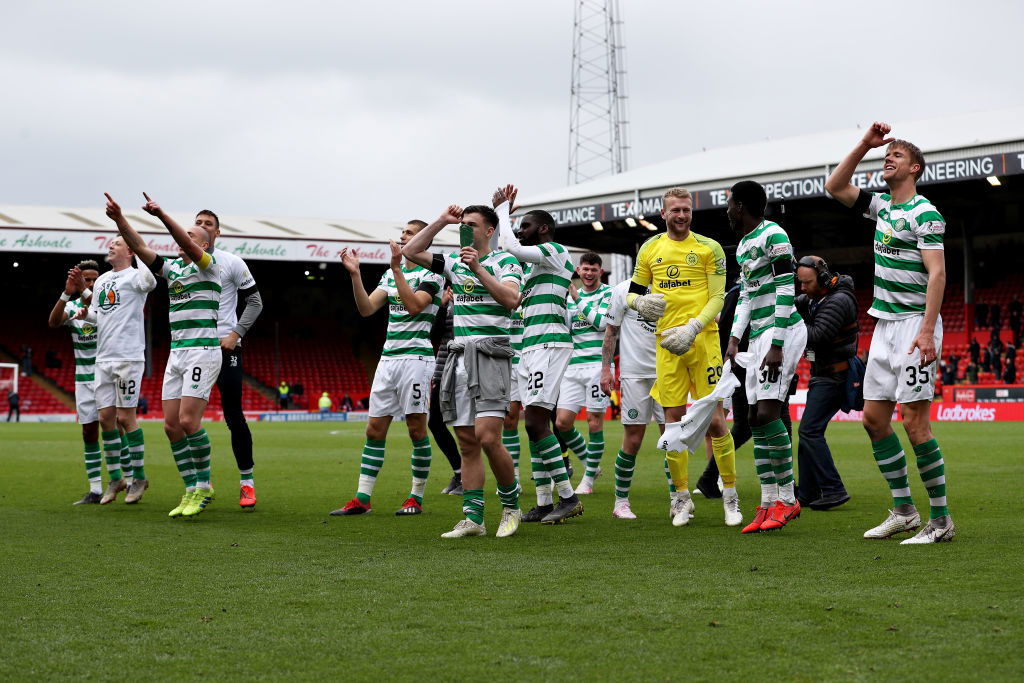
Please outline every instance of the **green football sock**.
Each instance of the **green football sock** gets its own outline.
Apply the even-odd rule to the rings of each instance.
[[[877,465],[888,483],[895,506],[908,505],[913,506],[913,502],[909,485],[906,457],[899,440],[894,432],[888,436],[876,442],[872,442],[873,455]]]
[[[587,456],[587,450],[586,443],[584,439],[577,429],[573,426],[569,430],[559,433],[571,451],[585,464]]]
[[[778,498],[778,486],[774,471],[767,437],[765,431],[765,426],[752,426],[751,429],[754,446],[754,454],[755,470],[760,482],[761,492],[760,507],[770,507]]]
[[[117,430],[110,431],[102,431],[101,436],[108,474],[111,481],[116,481],[122,478],[121,463],[121,435]]]
[[[413,451],[411,459],[412,478],[411,497],[421,504],[431,464],[432,454],[431,443],[428,437],[413,442]]]
[[[497,489],[498,496],[502,506],[508,508],[519,508],[518,500],[521,489],[519,482],[516,480],[506,486],[498,484]]]
[[[764,437],[771,461],[772,468],[779,491],[778,495],[780,500],[789,505],[795,504],[795,499],[792,454],[792,443],[784,424],[780,418],[762,426]]]
[[[102,490],[102,465],[103,461],[102,452],[99,442],[88,442],[84,444],[84,456],[86,472],[90,487],[90,491],[94,493],[100,493]]]
[[[521,447],[520,436],[518,430],[512,430],[504,429],[502,432],[502,442],[508,452],[512,458],[514,467],[518,469]]]
[[[944,470],[944,461],[937,440],[933,438],[926,442],[914,446],[918,470],[928,494],[930,507],[930,519],[948,515],[946,492],[946,484]]]
[[[603,430],[590,433],[587,445],[587,457],[585,469],[585,476],[592,478],[597,476],[599,467],[604,453],[605,443]]]
[[[623,450],[619,450],[615,462],[615,497],[618,499],[628,499],[634,470],[636,462],[636,455],[630,455]]]
[[[125,434],[130,455],[131,465],[134,479],[138,480],[146,478],[144,468],[144,438],[142,429],[140,428]]]
[[[377,440],[366,438],[362,452],[360,466],[360,473],[356,498],[365,505],[370,503],[376,479],[383,464],[386,444],[385,440]]]
[[[211,444],[207,433],[203,427],[196,432],[187,436],[191,455],[196,475],[196,488],[210,489],[211,473]]]
[[[196,485],[196,473],[193,463],[188,439],[184,438],[179,441],[170,443],[171,452],[180,475],[185,485],[187,491],[191,491],[195,489]]]
[[[465,489],[463,495],[463,511],[467,519],[471,520],[477,524],[483,524],[484,506],[484,500],[483,489]]]

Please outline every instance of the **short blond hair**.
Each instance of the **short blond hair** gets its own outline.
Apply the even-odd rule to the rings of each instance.
[[[663,197],[663,204],[668,198],[672,197],[680,199],[689,199],[692,201],[691,193],[686,189],[681,187],[673,187],[666,191]]]

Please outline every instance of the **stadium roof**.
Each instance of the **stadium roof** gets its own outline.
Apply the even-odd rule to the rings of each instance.
[[[693,190],[727,188],[740,179],[751,178],[766,183],[812,173],[823,177],[829,166],[837,164],[850,150],[864,131],[856,128],[783,138],[705,150],[618,174],[523,198],[523,209],[538,208],[555,209],[603,202],[624,201],[660,194],[667,188],[681,185]],[[991,153],[1024,151],[1024,106],[1007,109],[977,112],[909,122],[893,121],[893,135],[916,143],[925,153],[929,164]],[[865,166],[876,167],[884,152],[880,148],[867,155]],[[587,222],[585,214],[564,217],[556,214],[559,224]],[[994,174],[1020,172],[1024,160],[1013,159],[1014,168],[996,168]],[[591,220],[606,220],[619,217],[597,213]],[[644,208],[637,206],[628,215],[642,214]],[[697,201],[694,208],[714,208],[706,201],[703,206]]]

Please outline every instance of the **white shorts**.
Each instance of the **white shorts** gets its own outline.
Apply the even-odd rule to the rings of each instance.
[[[95,390],[96,386],[94,382],[75,383],[75,398],[78,422],[81,424],[90,424],[98,421],[98,411],[96,405]]]
[[[785,401],[798,364],[806,346],[807,332],[805,324],[801,321],[789,330],[783,346],[783,362],[779,372],[773,376],[766,368],[761,370],[761,365],[772,345],[773,329],[767,330],[750,342],[748,350],[754,354],[755,362],[753,368],[746,371],[745,389],[749,405],[753,406],[757,401],[766,400]]]
[[[915,349],[913,354],[908,354],[923,322],[923,315],[899,320],[878,320],[872,336],[864,382],[864,400],[893,401],[903,403],[933,399],[937,363],[933,362],[927,368],[920,368],[920,349]],[[935,339],[937,357],[941,358],[943,333],[941,317],[936,320]]]
[[[620,420],[623,425],[646,425],[653,419],[660,424],[665,424],[663,407],[649,394],[657,378],[620,378]]]
[[[496,417],[504,419],[507,412],[507,404],[504,410],[482,411],[477,411],[475,399],[470,398],[468,392],[468,378],[465,367],[463,354],[459,354],[456,360],[455,377],[456,384],[455,389],[455,401],[457,412],[455,420],[446,424],[453,427],[474,427],[476,419],[484,417]]]
[[[223,357],[220,348],[173,349],[169,355],[163,379],[161,400],[176,400],[186,396],[202,399],[208,401],[213,387],[216,383],[223,363]]]
[[[585,406],[589,413],[603,412],[609,406],[609,398],[600,388],[601,368],[601,363],[587,363],[585,364],[569,365],[562,383],[558,397],[558,409],[564,409],[576,412]]]
[[[573,348],[563,347],[546,348],[540,347],[524,351],[520,361],[522,386],[520,388],[521,400],[524,406],[535,405],[548,410],[554,410],[559,400],[560,389],[567,371]]]
[[[510,402],[522,402],[521,387],[525,388],[527,381],[525,373],[525,367],[520,358],[520,362],[512,365],[510,391]]]
[[[369,416],[374,417],[400,417],[412,414],[424,414],[429,412],[429,399],[435,363],[433,358],[413,357],[382,357],[377,366],[372,383],[369,406]]]
[[[137,407],[145,365],[145,361],[97,361],[95,371],[95,402],[97,410],[115,406],[119,408],[133,408]]]

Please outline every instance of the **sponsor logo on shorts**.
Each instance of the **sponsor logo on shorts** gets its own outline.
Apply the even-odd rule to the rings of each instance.
[[[199,387],[199,385],[197,384],[192,384],[191,387],[193,389],[198,389]]]

